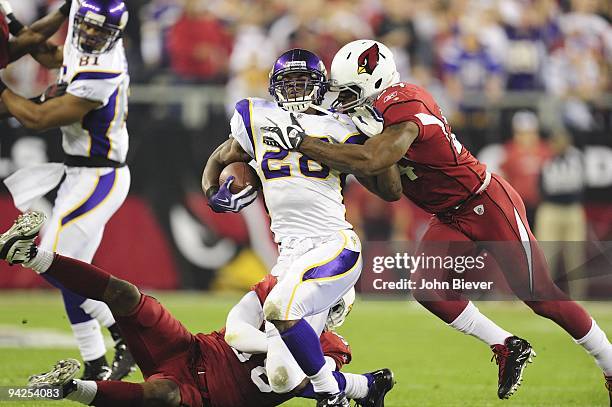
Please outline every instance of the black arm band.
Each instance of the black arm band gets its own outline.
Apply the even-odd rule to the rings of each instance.
[[[68,17],[70,13],[71,5],[72,2],[71,1],[67,1],[59,8],[60,14],[61,12],[64,16]]]
[[[217,186],[212,186],[207,189],[206,191],[206,195],[207,199],[209,199],[219,191],[220,187],[216,185]]]
[[[17,36],[21,30],[23,30],[24,26],[21,22],[17,20],[13,13],[10,14],[6,16],[8,18],[9,22],[8,27],[9,25],[9,31],[13,36]]]

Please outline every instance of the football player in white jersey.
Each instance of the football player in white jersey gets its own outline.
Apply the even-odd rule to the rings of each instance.
[[[285,344],[303,371],[309,377],[318,398],[318,406],[348,406],[348,402],[325,363],[317,335],[305,318],[325,312],[356,283],[362,268],[361,243],[346,220],[342,191],[347,175],[320,164],[299,153],[290,152],[269,144],[269,133],[293,131],[297,118],[306,131],[330,143],[356,143],[366,141],[347,117],[335,117],[319,106],[327,89],[326,68],[318,56],[306,50],[293,49],[280,56],[270,73],[270,93],[275,97],[275,102],[257,98],[248,98],[238,102],[231,122],[231,137],[211,155],[204,171],[202,185],[212,209],[218,212],[237,212],[255,199],[257,192],[250,186],[235,195],[229,191],[233,176],[219,187],[219,175],[224,167],[233,162],[251,162],[260,178],[275,240],[279,245],[280,257],[271,272],[279,281],[266,300],[263,308],[270,344]],[[271,386],[276,390],[283,387],[289,367],[287,357],[283,357],[281,347],[270,345],[266,367]],[[372,180],[362,180],[366,186],[387,200],[398,200],[402,187],[389,180],[396,180],[398,168],[394,166]],[[279,334],[283,341],[273,340]]]
[[[62,56],[58,54],[56,64],[61,67],[59,83],[64,85],[66,93],[38,104],[16,94],[0,82],[0,96],[8,111],[26,128],[39,130],[61,127],[63,136],[64,164],[47,164],[41,167],[23,169],[5,180],[19,209],[26,210],[32,202],[58,185],[63,177],[48,225],[44,231],[41,247],[91,263],[102,238],[105,225],[125,200],[130,186],[130,172],[126,164],[128,145],[127,119],[129,78],[127,62],[121,37],[128,20],[126,6],[122,0],[74,0],[70,10],[68,33]],[[110,378],[119,379],[127,375],[136,366],[109,309],[104,303],[84,298],[65,289],[51,278],[47,280],[62,290],[66,308],[85,366],[84,378],[102,380]],[[105,358],[106,350],[99,324],[108,328],[115,341],[115,359],[111,370]]]

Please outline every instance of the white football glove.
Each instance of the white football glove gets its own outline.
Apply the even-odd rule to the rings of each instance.
[[[350,114],[351,119],[358,129],[364,134],[369,137],[372,137],[381,133],[382,133],[384,126],[384,120],[374,108],[368,105],[364,105],[355,108],[353,113]]]
[[[292,124],[290,125],[284,130],[269,118],[266,119],[275,126],[266,126],[261,128],[264,132],[263,141],[265,144],[277,147],[286,150],[297,150],[306,135],[305,131],[302,127],[293,113],[290,113]]]
[[[0,9],[3,13],[6,17],[7,16],[13,13],[13,10],[11,5],[8,0],[0,0]]]

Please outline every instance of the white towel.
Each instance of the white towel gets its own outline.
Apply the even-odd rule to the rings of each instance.
[[[35,202],[57,186],[60,182],[65,172],[65,167],[63,163],[46,163],[20,169],[5,179],[4,182],[11,194],[16,208],[23,212],[29,210]]]

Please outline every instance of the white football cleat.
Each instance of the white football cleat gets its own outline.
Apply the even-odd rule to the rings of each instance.
[[[37,249],[34,240],[38,235],[44,223],[46,218],[44,214],[40,212],[28,212],[19,216],[15,221],[11,228],[0,236],[0,259],[4,259],[10,264],[18,264],[30,261],[36,255]]]
[[[57,362],[49,372],[36,375],[30,376],[28,380],[28,388],[43,388],[52,387],[63,388],[72,381],[79,371],[80,369],[80,363],[74,359],[65,359]]]

